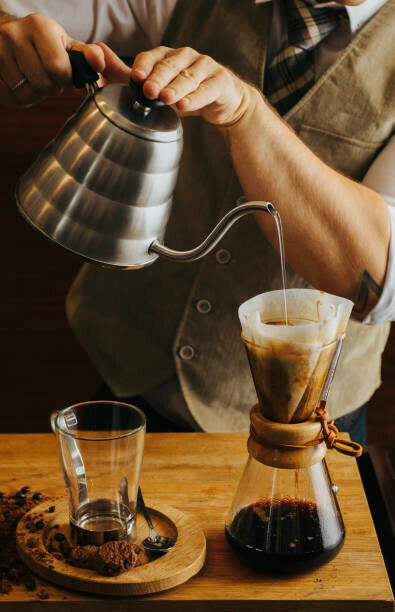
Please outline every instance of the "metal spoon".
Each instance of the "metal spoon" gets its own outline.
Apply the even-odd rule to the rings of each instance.
[[[155,529],[153,525],[146,507],[144,501],[140,487],[139,486],[137,498],[137,502],[138,506],[142,512],[147,523],[150,529],[150,535],[141,542],[142,546],[147,550],[153,552],[167,552],[173,547],[175,543],[174,539],[159,535]]]

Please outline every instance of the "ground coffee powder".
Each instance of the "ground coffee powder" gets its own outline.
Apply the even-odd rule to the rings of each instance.
[[[100,575],[110,576],[114,576],[133,568],[149,562],[148,556],[144,549],[137,545],[123,541],[110,541],[99,546],[89,545],[72,547],[70,551],[67,559],[69,563],[76,566],[96,570]]]
[[[46,499],[42,494],[38,492],[30,493],[30,487],[26,486],[21,489],[10,494],[0,493],[0,593],[9,593],[13,590],[13,585],[24,585],[27,590],[33,591],[37,588],[36,579],[32,573],[23,563],[19,557],[16,548],[16,537],[15,535],[17,524],[24,514]],[[38,525],[32,524],[31,529],[32,533],[41,529],[41,523],[37,521]]]

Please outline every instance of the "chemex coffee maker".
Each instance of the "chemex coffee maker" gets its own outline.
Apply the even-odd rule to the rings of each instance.
[[[78,87],[86,86],[88,95],[54,140],[48,144],[34,163],[21,178],[16,188],[16,198],[19,209],[25,219],[42,234],[58,245],[88,261],[109,267],[135,269],[150,265],[160,256],[171,260],[188,262],[201,258],[212,250],[235,221],[247,214],[259,211],[273,212],[274,206],[265,202],[250,202],[239,205],[226,214],[202,243],[189,251],[175,251],[163,245],[166,226],[170,215],[182,149],[182,125],[177,113],[159,100],[150,100],[143,95],[142,88],[131,81],[129,85],[111,84],[99,89],[96,82],[99,77],[86,62],[82,53],[70,51],[74,85]]]
[[[338,438],[338,431],[332,422],[327,422],[326,401],[340,352],[346,327],[353,305],[351,301],[315,290],[303,289],[291,289],[261,294],[242,304],[239,309],[242,333],[258,398],[258,404],[252,408],[250,419],[249,457],[226,521],[226,534],[230,542],[244,559],[258,568],[273,573],[296,573],[305,572],[332,559],[342,547],[345,535],[344,525],[336,497],[336,486],[332,485],[325,459],[326,448],[333,448],[348,455],[359,456],[362,450],[359,444]],[[284,310],[284,296],[286,300],[287,316]]]

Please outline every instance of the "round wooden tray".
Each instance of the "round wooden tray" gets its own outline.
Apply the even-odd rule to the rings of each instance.
[[[160,534],[177,539],[174,548],[162,556],[144,565],[134,568],[114,577],[102,576],[95,571],[71,566],[63,560],[57,559],[48,548],[48,543],[55,532],[60,532],[70,537],[68,510],[66,501],[52,501],[38,505],[28,512],[18,525],[16,535],[18,551],[23,561],[31,570],[47,580],[66,588],[98,594],[123,596],[144,594],[157,592],[171,588],[183,583],[200,571],[205,561],[206,543],[204,532],[194,518],[168,505],[148,505],[152,521]],[[137,515],[137,541],[138,545],[150,532],[142,515]],[[34,526],[41,519],[45,525],[37,532]],[[55,511],[49,511],[50,507],[55,505]]]

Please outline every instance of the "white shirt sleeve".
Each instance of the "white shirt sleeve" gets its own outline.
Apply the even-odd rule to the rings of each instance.
[[[48,15],[58,22],[72,38],[89,43],[99,41],[105,42],[120,56],[129,57],[135,55],[140,51],[149,49],[159,44],[174,9],[177,0],[24,0],[0,0],[0,10],[19,18],[35,12]]]
[[[366,324],[374,324],[395,321],[395,135],[392,138],[370,167],[362,182],[364,184],[378,193],[385,199],[389,206],[391,229],[391,234],[389,254],[386,275],[382,294],[376,305],[362,322]]]

